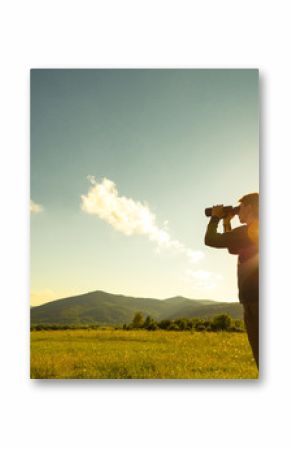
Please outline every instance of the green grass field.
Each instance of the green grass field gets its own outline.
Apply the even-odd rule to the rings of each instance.
[[[36,379],[161,379],[258,379],[258,374],[245,333],[211,332],[193,332],[155,331],[151,332],[144,330],[131,331],[117,330],[92,330],[85,330],[31,331],[31,378]]]

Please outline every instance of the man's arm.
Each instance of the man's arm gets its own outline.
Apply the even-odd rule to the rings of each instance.
[[[231,225],[231,219],[234,217],[231,215],[228,216],[223,219],[223,225],[224,233],[229,232],[232,230]]]
[[[226,233],[222,234],[217,232],[218,225],[220,220],[220,218],[215,216],[212,216],[207,227],[206,233],[205,236],[205,245],[217,248],[227,248],[228,246],[228,238],[229,234]]]
[[[208,225],[207,230],[205,236],[205,245],[217,248],[226,248],[234,250],[234,253],[236,253],[235,247],[240,244],[240,240],[242,236],[240,230],[236,229],[232,231],[230,221],[233,216],[231,215],[223,217],[223,206],[213,206],[212,216]],[[218,225],[221,218],[223,218],[224,223],[224,233],[222,234],[217,232]]]

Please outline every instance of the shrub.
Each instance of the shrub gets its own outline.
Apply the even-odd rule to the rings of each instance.
[[[213,330],[227,330],[230,328],[231,324],[231,317],[227,314],[222,314],[214,317],[212,322],[211,326]]]
[[[200,323],[198,323],[195,327],[196,330],[199,331],[204,331],[206,330],[206,326],[204,324]]]
[[[178,319],[173,322],[178,326],[179,330],[187,330],[193,328],[189,326],[189,320],[185,318],[181,318],[183,319]]]
[[[173,324],[172,320],[168,319],[163,319],[165,320],[161,320],[158,324],[158,327],[161,329],[169,329],[169,327]]]
[[[144,322],[143,314],[140,312],[136,312],[132,321],[132,328],[136,329],[137,328],[141,328],[143,326]]]
[[[168,328],[168,330],[173,331],[180,330],[178,325],[174,322],[172,322]]]
[[[154,330],[158,328],[158,326],[154,319],[150,316],[147,316],[142,327],[145,329],[150,330]]]

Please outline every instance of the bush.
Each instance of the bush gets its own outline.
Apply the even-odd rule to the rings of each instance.
[[[157,323],[155,321],[151,316],[147,316],[142,327],[145,329],[150,330],[156,330],[158,327]]]
[[[245,321],[241,320],[236,319],[235,321],[234,319],[233,326],[236,328],[238,328],[242,330],[245,330],[244,322]]]
[[[148,328],[146,329],[153,331],[157,329],[158,329],[158,324],[156,322],[152,322]]]
[[[142,328],[143,324],[144,324],[144,320],[143,315],[141,312],[136,312],[133,319],[131,324],[133,329]]]
[[[193,325],[193,329],[197,329],[201,326],[204,326],[205,328],[205,320],[201,319],[194,318],[192,321]]]
[[[183,319],[178,319],[173,322],[178,326],[179,330],[188,330],[192,328],[192,325],[190,328],[189,321],[189,320],[185,318],[181,318]]]
[[[214,317],[212,322],[211,326],[213,330],[227,330],[230,328],[231,324],[231,317],[227,314],[222,314]]]
[[[173,324],[172,320],[166,319],[165,320],[161,320],[158,324],[158,327],[161,329],[169,329],[169,327]]]
[[[239,327],[232,326],[228,328],[227,331],[232,332],[241,333],[246,331],[243,328]]]
[[[206,330],[206,326],[204,324],[198,323],[195,327],[196,331],[204,331]]]
[[[175,322],[171,322],[170,327],[169,325],[168,330],[173,331],[177,331],[181,329],[179,327]]]

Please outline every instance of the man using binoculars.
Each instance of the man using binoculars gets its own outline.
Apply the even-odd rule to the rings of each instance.
[[[227,248],[230,254],[238,255],[238,278],[239,300],[242,304],[244,309],[244,319],[249,341],[257,367],[259,366],[259,193],[252,193],[242,197],[239,201],[241,205],[235,208],[218,205],[205,211],[207,216],[211,216],[205,236],[205,245],[217,248]],[[236,213],[243,225],[231,230],[231,220]],[[217,233],[218,225],[221,219],[223,219],[224,233]]]

